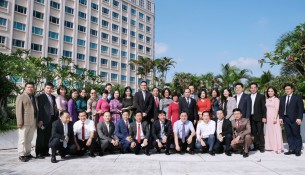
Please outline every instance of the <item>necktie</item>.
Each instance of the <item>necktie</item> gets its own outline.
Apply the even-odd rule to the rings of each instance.
[[[185,124],[183,122],[182,129],[182,143],[186,142],[185,141]]]
[[[67,136],[67,126],[66,125],[68,124],[64,124],[64,136]],[[67,143],[65,139],[63,142],[63,147],[66,148],[67,148]]]
[[[128,122],[126,120],[125,125],[126,123],[126,128],[128,128]]]
[[[51,96],[47,96],[50,103],[51,116],[52,115],[54,115],[54,110],[52,97]]]
[[[85,139],[85,130],[84,123],[82,123],[82,141],[86,140]]]
[[[288,96],[287,102],[285,108],[285,115],[287,115],[287,111],[290,100],[290,96]]]
[[[164,123],[161,123],[161,137],[165,135],[164,130]]]
[[[142,91],[144,101],[145,101],[145,97],[146,97],[145,91]]]
[[[187,100],[188,108],[190,105],[190,98],[188,96]]]
[[[240,121],[238,119],[238,128],[240,128]]]
[[[157,107],[158,109],[158,105],[159,101],[158,103],[158,97],[155,97],[156,108]]]
[[[30,97],[34,110],[34,114],[35,116],[33,117],[37,118],[37,108],[35,99],[34,95],[30,95]]]
[[[141,128],[140,124],[138,124],[137,135],[137,139],[138,143],[141,143]]]

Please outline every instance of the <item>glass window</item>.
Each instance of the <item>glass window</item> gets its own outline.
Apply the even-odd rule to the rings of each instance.
[[[2,18],[0,16],[0,26],[6,26],[7,20],[8,19]]]
[[[79,69],[76,69],[76,74],[81,75],[83,74],[83,70]]]
[[[143,40],[144,39],[144,35],[140,34],[138,34],[138,36],[139,40]]]
[[[8,1],[6,0],[1,0],[0,3],[0,7],[5,8],[7,8],[8,4]]]
[[[91,29],[90,32],[91,35],[97,36],[97,30]]]
[[[127,57],[127,52],[123,51],[121,51],[121,56],[123,57]]]
[[[130,59],[135,59],[135,54],[131,53],[130,54]]]
[[[131,9],[131,13],[132,15],[136,15],[136,10],[132,8]]]
[[[138,45],[138,49],[141,50],[143,50],[143,45]]]
[[[147,26],[146,27],[146,32],[150,33],[151,31],[151,27]]]
[[[113,6],[118,7],[119,6],[119,2],[115,0],[113,0]]]
[[[77,59],[80,60],[84,60],[85,59],[85,55],[80,53],[77,53]]]
[[[149,53],[151,52],[151,48],[147,47],[146,48],[146,52]]]
[[[131,20],[131,25],[134,26],[136,25],[136,21],[135,20]]]
[[[72,58],[72,52],[71,51],[63,50],[63,56],[65,57]]]
[[[107,65],[108,64],[108,60],[107,59],[103,59],[102,57],[101,62],[102,65]]]
[[[65,21],[64,24],[64,26],[69,28],[73,28],[73,23],[68,21]]]
[[[114,61],[111,61],[111,67],[118,67],[118,62]]]
[[[96,51],[97,47],[97,44],[95,43],[90,42],[90,47],[91,49],[95,49]]]
[[[133,48],[135,48],[135,43],[134,42],[130,42],[130,46]]]
[[[85,46],[85,40],[79,39],[78,38],[77,43],[79,46]]]
[[[122,45],[127,45],[127,40],[123,39],[122,39],[121,43],[122,41]]]
[[[59,18],[52,16],[50,16],[49,21],[55,24],[59,24]]]
[[[151,20],[151,17],[150,16],[146,16],[146,20],[149,24]]]
[[[102,39],[107,40],[109,40],[109,35],[105,33],[102,33]]]
[[[103,27],[107,27],[108,29],[109,23],[110,22],[103,20],[102,20],[102,25]]]
[[[139,0],[139,3],[140,7],[144,7],[144,0]]]
[[[93,9],[98,10],[98,5],[94,3],[91,3],[92,10]]]
[[[140,12],[139,13],[139,17],[140,19],[144,19],[144,14]]]
[[[20,30],[25,31],[26,25],[22,23],[18,22],[14,22],[14,28]]]
[[[32,33],[38,35],[43,35],[43,29],[36,27],[33,26],[32,29]]]
[[[57,48],[49,47],[48,48],[48,53],[53,54],[57,54],[58,50]]]
[[[55,32],[51,31],[49,31],[49,38],[55,39],[58,40],[58,38],[59,34]]]
[[[85,19],[86,19],[86,14],[83,12],[79,11],[79,17]]]
[[[112,36],[112,42],[117,43],[118,43],[118,37],[114,36]]]
[[[101,72],[100,74],[102,78],[107,78],[108,76],[107,72]]]
[[[147,36],[146,38],[146,42],[149,43],[151,42],[151,38]]]
[[[111,73],[111,80],[117,80],[118,76],[117,74]]]
[[[118,55],[118,49],[112,48],[111,51],[112,55]]]
[[[90,62],[96,63],[97,58],[93,56],[90,56],[89,59]]]
[[[35,0],[35,2],[37,2],[43,4],[44,4],[44,0]]]
[[[123,27],[122,28],[122,33],[127,34],[127,29]]]
[[[107,53],[108,51],[108,47],[107,46],[103,46],[102,44],[101,49],[101,50],[103,53]]]
[[[128,10],[128,6],[126,4],[122,4],[122,8],[125,12],[126,11]]]
[[[144,25],[141,23],[139,23],[139,29],[142,30],[144,29]]]
[[[133,72],[135,70],[135,66],[134,65],[130,65],[130,68]]]
[[[64,41],[70,43],[74,42],[73,41],[73,37],[65,35],[64,36]]]
[[[37,51],[42,51],[42,45],[33,43],[31,43],[31,49]]]
[[[113,18],[119,19],[117,18],[119,18],[119,14],[115,12],[112,12],[112,14]]]
[[[91,16],[91,21],[95,23],[98,23],[98,18],[93,16]]]
[[[86,27],[79,25],[78,26],[78,30],[81,32],[86,32]]]
[[[70,7],[66,6],[65,7],[65,12],[71,14],[75,13],[74,12],[74,9]]]
[[[79,3],[83,5],[87,5],[87,0],[79,0]]]
[[[127,68],[127,64],[125,63],[121,63],[121,67],[122,69],[126,69]]]
[[[126,81],[126,76],[125,75],[121,75],[121,81]]]
[[[4,36],[0,36],[0,42],[1,44],[5,44],[6,37]]]
[[[95,76],[96,75],[96,71],[94,70],[89,70],[89,72]]]
[[[135,77],[130,77],[130,82],[135,82]]]
[[[109,13],[109,9],[103,7],[102,10],[103,13],[108,15]]]
[[[51,7],[56,9],[60,9],[60,4],[56,2],[52,1],[50,1],[50,3]]]
[[[127,17],[123,16],[122,17],[122,21],[124,22],[128,22],[128,21]]]
[[[16,3],[15,7],[15,11],[23,14],[26,14],[27,10],[27,8],[20,5],[17,5]]]
[[[33,13],[33,17],[40,18],[38,19],[43,19],[44,18],[44,14],[40,12],[34,10]]]
[[[135,31],[130,31],[130,35],[133,37],[135,37]]]
[[[152,8],[152,3],[149,1],[147,1],[147,9],[151,11],[152,10],[151,6]]]
[[[118,31],[119,27],[118,25],[114,24],[112,24],[112,30]]]

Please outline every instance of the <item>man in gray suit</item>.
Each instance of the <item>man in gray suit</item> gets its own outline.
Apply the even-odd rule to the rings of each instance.
[[[129,134],[133,140],[131,144],[131,147],[134,151],[136,155],[138,155],[141,148],[145,149],[145,153],[148,157],[150,155],[149,151],[150,147],[149,142],[150,136],[150,132],[149,123],[148,125],[147,121],[142,121],[142,115],[141,111],[137,112],[136,113],[135,120],[134,122],[130,124],[129,133]]]
[[[190,88],[191,93],[190,97],[192,98],[197,102],[199,98],[198,97],[196,94],[194,85],[189,85],[189,90]]]
[[[108,149],[111,154],[115,153],[114,152],[113,149],[114,147],[119,145],[119,141],[118,137],[114,134],[115,128],[114,124],[111,120],[111,116],[110,112],[105,112],[103,116],[104,121],[100,122],[97,126],[97,130],[100,141],[101,149],[99,156],[103,156],[106,149]]]
[[[35,130],[36,130],[36,121],[38,112],[37,107],[36,100],[34,94],[35,89],[34,84],[33,82],[29,82],[25,84],[25,88],[23,93],[17,97],[16,102],[16,112],[17,126],[19,130],[18,151],[20,161],[25,162],[34,157],[31,154],[31,144]]]

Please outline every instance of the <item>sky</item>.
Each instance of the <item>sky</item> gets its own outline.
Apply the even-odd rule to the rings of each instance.
[[[276,42],[280,37],[283,34],[293,30],[298,25],[305,22],[305,0],[251,0],[253,1],[240,0],[155,0],[155,57],[158,58],[166,56],[174,59],[178,63],[168,72],[167,81],[171,81],[175,72],[186,72],[193,73],[198,75],[212,72],[216,75],[220,73],[221,68],[221,64],[227,64],[234,65],[242,69],[247,69],[251,70],[253,76],[260,76],[263,71],[270,70],[272,74],[279,75],[280,70],[280,66],[276,66],[272,68],[267,64],[261,69],[258,60],[262,58],[265,52],[272,51],[275,47]]]

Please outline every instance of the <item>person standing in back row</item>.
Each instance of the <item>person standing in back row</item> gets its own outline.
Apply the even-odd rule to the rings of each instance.
[[[236,97],[235,95],[236,103],[236,107],[240,109],[242,114],[243,118],[248,118],[249,120],[251,113],[251,102],[248,98],[248,94],[244,93],[244,85],[241,83],[236,83],[235,85],[235,89]]]
[[[196,100],[190,97],[190,89],[185,89],[184,92],[184,97],[180,98],[179,103],[179,114],[180,116],[182,112],[186,112],[188,117],[188,120],[192,122],[195,126],[198,119],[198,114],[197,109]]]

